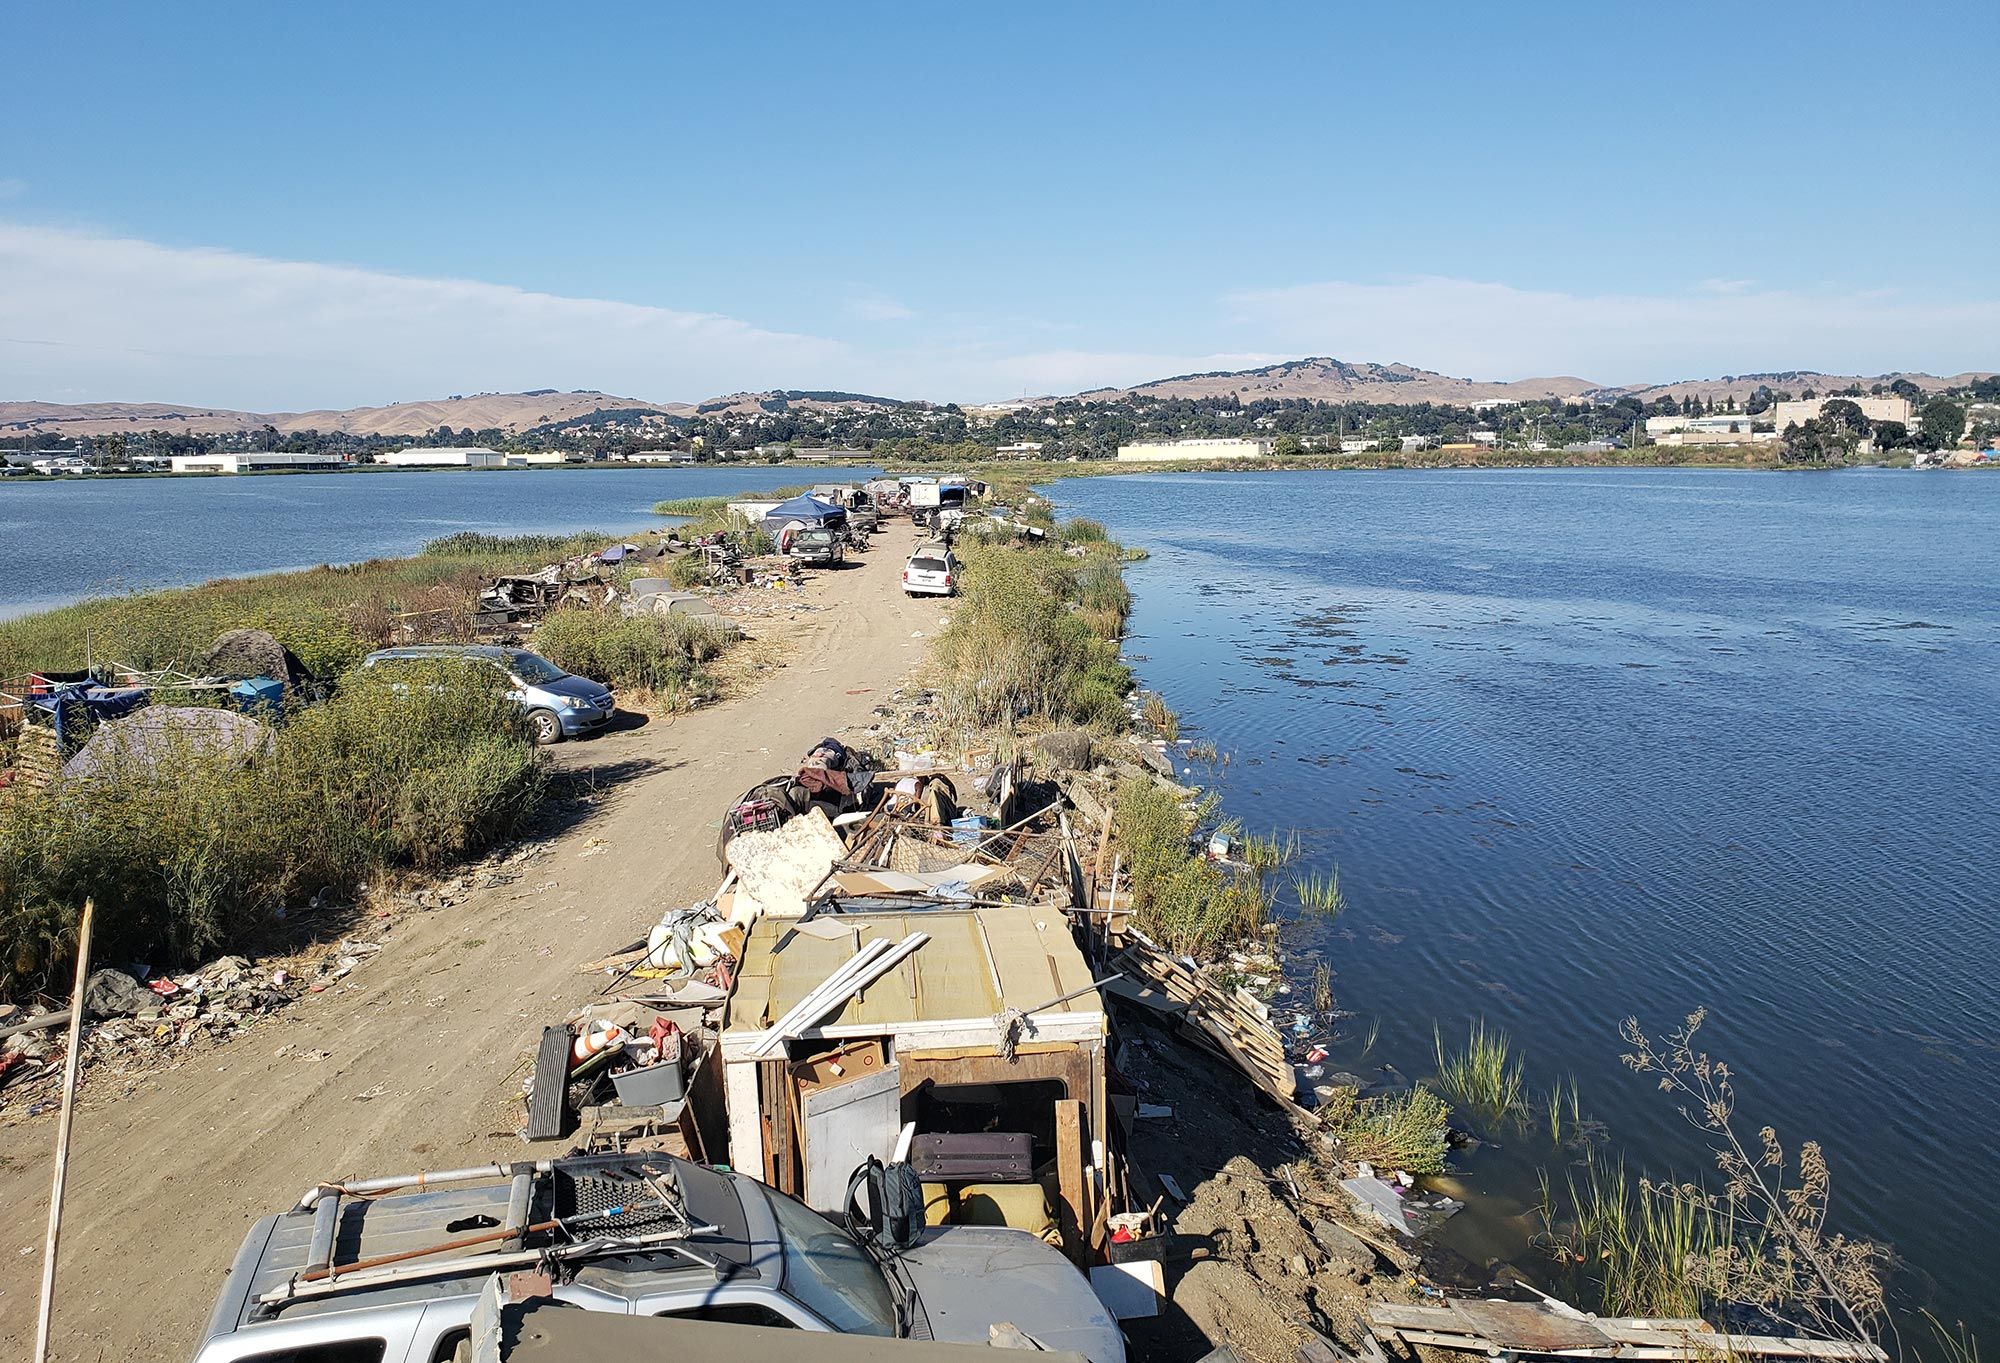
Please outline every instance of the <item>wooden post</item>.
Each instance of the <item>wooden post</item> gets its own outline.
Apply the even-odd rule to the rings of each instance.
[[[1064,1098],[1054,1103],[1056,1124],[1055,1138],[1059,1185],[1061,1231],[1065,1247],[1074,1262],[1087,1265],[1091,1220],[1084,1210],[1086,1184],[1082,1122],[1082,1101]]]
[[[68,1035],[68,1045],[45,1248],[34,1363],[46,1363],[48,1349],[63,1200],[65,1190],[68,1156],[80,1062],[85,989],[89,973],[94,901],[87,899],[82,911],[78,933],[77,960]]]

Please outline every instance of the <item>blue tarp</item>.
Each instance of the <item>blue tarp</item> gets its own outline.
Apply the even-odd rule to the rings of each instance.
[[[764,521],[766,529],[775,530],[795,522],[801,522],[809,526],[828,526],[844,524],[847,518],[846,510],[807,494],[782,503],[765,514]]]

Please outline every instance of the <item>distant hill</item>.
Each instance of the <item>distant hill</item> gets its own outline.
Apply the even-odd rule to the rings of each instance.
[[[1653,385],[1634,385],[1594,389],[1587,396],[1597,401],[1611,401],[1628,395],[1648,404],[1667,395],[1681,401],[1692,396],[1707,400],[1731,397],[1745,398],[1761,386],[1799,396],[1809,389],[1819,396],[1857,386],[1866,392],[1878,385],[1885,388],[1895,381],[1906,379],[1928,394],[1966,385],[1991,375],[1980,371],[1940,377],[1921,372],[1899,372],[1877,375],[1834,375],[1816,371],[1782,371],[1701,379],[1691,379]]]
[[[206,434],[223,434],[258,430],[269,424],[283,434],[309,429],[355,435],[420,436],[441,426],[474,430],[498,429],[512,434],[609,410],[684,416],[694,409],[686,404],[659,404],[587,391],[567,393],[541,390],[530,393],[483,394],[351,409],[264,413],[157,403],[106,403],[69,405],[41,402],[0,402],[0,434],[52,433],[74,436],[132,434],[159,429]]]
[[[772,390],[763,392],[742,392],[709,399],[687,410],[702,416],[775,414],[789,411],[820,412],[867,410],[889,410],[930,404],[837,391]]]
[[[1091,390],[1077,395],[1083,401],[1099,401],[1140,396],[1163,398],[1205,398],[1235,395],[1241,400],[1284,399],[1337,402],[1358,401],[1400,404],[1433,402],[1465,405],[1481,401],[1577,397],[1598,387],[1589,381],[1572,377],[1535,378],[1503,382],[1457,378],[1403,364],[1348,362],[1326,357],[1311,357],[1242,371],[1198,373],[1160,379],[1128,388]]]
[[[0,436],[46,433],[79,438],[162,430],[204,434],[250,433],[269,425],[284,435],[307,429],[360,436],[420,437],[441,426],[473,431],[496,429],[508,434],[587,420],[597,413],[631,417],[755,417],[786,413],[827,414],[931,408],[933,403],[830,390],[774,390],[732,393],[695,403],[660,403],[584,390],[566,392],[545,389],[519,393],[490,393],[349,409],[265,413],[159,403],[62,404],[36,401],[0,401]],[[1648,403],[1660,398],[1744,399],[1761,385],[1800,396],[1808,388],[1821,395],[1857,385],[1864,390],[1906,378],[1928,393],[1963,385],[1989,375],[1906,373],[1865,376],[1783,371],[1612,387],[1569,376],[1500,381],[1465,379],[1414,367],[1311,357],[1241,371],[1189,373],[1122,388],[1093,389],[1074,395],[1074,401],[1107,402],[1136,397],[1274,399],[1407,405],[1430,403],[1461,405],[1534,399],[1610,401],[1629,396]],[[970,409],[991,415],[1070,399],[1049,396]]]

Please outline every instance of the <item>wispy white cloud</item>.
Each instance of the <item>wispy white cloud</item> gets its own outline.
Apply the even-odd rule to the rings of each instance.
[[[96,400],[171,400],[271,409],[363,404],[456,392],[544,387],[594,388],[648,398],[697,396],[734,388],[792,385],[841,361],[845,348],[832,340],[764,329],[723,315],[555,295],[471,280],[410,277],[350,266],[284,261],[218,249],[191,249],[71,230],[0,224],[0,370],[13,398],[81,390]]]
[[[1712,281],[1685,293],[1589,293],[1525,289],[1499,283],[1430,276],[1379,283],[1332,281],[1235,292],[1224,299],[1233,328],[1266,347],[1364,360],[1400,361],[1457,375],[1499,379],[1570,374],[1609,383],[1792,369],[1869,373],[1916,368],[1946,373],[2000,364],[2000,298],[1920,298],[1889,290],[1784,290],[1742,281]]]
[[[846,308],[848,315],[865,322],[895,322],[911,320],[917,315],[912,308],[896,299],[885,294],[873,291],[864,291],[856,294],[847,301]]]

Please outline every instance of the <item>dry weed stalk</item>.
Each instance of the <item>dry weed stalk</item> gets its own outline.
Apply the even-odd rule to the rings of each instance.
[[[1635,1072],[1657,1075],[1660,1089],[1676,1098],[1685,1119],[1707,1133],[1726,1187],[1719,1197],[1690,1184],[1653,1184],[1646,1190],[1658,1196],[1721,1215],[1731,1227],[1746,1220],[1756,1226],[1755,1240],[1729,1233],[1686,1265],[1690,1277],[1712,1298],[1792,1313],[1827,1336],[1877,1343],[1885,1307],[1882,1271],[1890,1256],[1882,1245],[1827,1232],[1832,1178],[1820,1144],[1806,1141],[1798,1150],[1795,1174],[1773,1127],[1761,1128],[1754,1151],[1734,1129],[1736,1100],[1731,1069],[1698,1048],[1696,1038],[1707,1012],[1699,1008],[1656,1043],[1632,1017],[1620,1024],[1620,1035],[1632,1049],[1621,1058]]]

